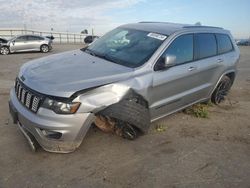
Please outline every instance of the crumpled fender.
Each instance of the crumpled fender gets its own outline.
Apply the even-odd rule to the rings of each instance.
[[[111,105],[119,102],[120,101],[129,93],[130,89],[128,86],[120,84],[110,84],[108,85],[102,86],[92,90],[80,95],[73,100],[73,102],[81,102],[81,105],[79,109],[78,108],[78,113],[85,113],[90,112],[95,113]]]

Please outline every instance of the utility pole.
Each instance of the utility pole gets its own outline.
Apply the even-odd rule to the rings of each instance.
[[[24,31],[26,35],[27,33],[27,26],[28,25],[24,24]]]

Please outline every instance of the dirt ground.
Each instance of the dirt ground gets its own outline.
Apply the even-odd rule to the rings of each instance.
[[[11,121],[8,112],[8,97],[10,89],[21,65],[29,60],[51,54],[31,53],[14,54],[6,56],[0,56],[0,179],[0,188],[50,187],[56,188],[67,187],[168,187],[176,188],[183,187],[200,187],[204,188],[219,187],[237,187],[250,188],[250,47],[242,47],[238,75],[229,97],[222,105],[209,107],[209,118],[205,119],[193,117],[182,112],[176,113],[152,124],[151,128],[148,134],[141,137],[135,141],[129,141],[110,134],[106,134],[93,128],[89,132],[78,150],[70,154],[55,154],[46,152],[41,149],[37,153],[32,153],[24,137],[16,126]],[[76,45],[54,45],[53,53],[80,48]],[[155,130],[157,126],[163,127],[162,131]]]

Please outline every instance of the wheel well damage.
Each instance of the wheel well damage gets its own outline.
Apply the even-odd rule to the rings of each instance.
[[[149,109],[145,106],[136,98],[127,98],[129,99],[124,99],[121,101],[117,103],[113,104],[101,111],[96,114],[99,115],[108,117],[128,123],[133,126],[137,128],[140,132],[144,133],[148,130],[150,123],[150,118]]]
[[[232,83],[232,85],[235,79],[235,72],[231,72],[229,73],[228,73],[224,76],[228,76],[230,79]]]
[[[81,101],[81,107],[79,108],[79,112],[91,112],[96,115],[96,119],[95,123],[99,128],[105,132],[112,132],[116,134],[125,138],[132,139],[136,138],[140,133],[144,133],[148,130],[150,123],[150,115],[148,107],[148,102],[144,98],[129,87],[125,85],[119,84],[109,84],[92,90],[85,93],[77,97],[74,101]]]

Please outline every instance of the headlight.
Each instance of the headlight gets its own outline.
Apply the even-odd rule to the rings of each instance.
[[[57,101],[52,99],[46,98],[43,103],[42,106],[43,107],[54,111],[55,113],[60,114],[74,114],[78,109],[81,103],[79,102],[65,102]]]

